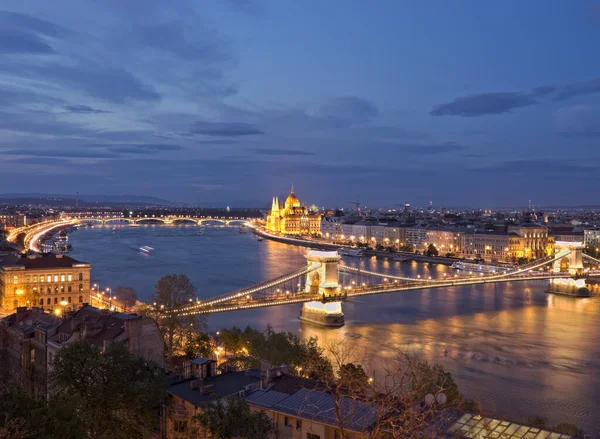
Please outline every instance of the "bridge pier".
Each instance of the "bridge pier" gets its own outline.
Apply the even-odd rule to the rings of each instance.
[[[583,242],[555,241],[555,251],[557,252],[567,250],[571,252],[565,257],[555,261],[553,265],[553,270],[556,274],[562,271],[563,265],[567,264],[568,271],[570,275],[580,274],[583,270],[583,262],[582,251],[584,247]]]
[[[307,273],[305,292],[322,297],[321,301],[313,301],[304,303],[300,316],[300,320],[309,322],[323,326],[334,327],[340,327],[344,325],[344,315],[342,311],[342,304],[343,296],[339,288],[339,280],[338,265],[340,258],[339,254],[335,251],[331,252],[310,250],[307,255],[307,263],[310,269],[316,265],[320,266],[315,270]]]

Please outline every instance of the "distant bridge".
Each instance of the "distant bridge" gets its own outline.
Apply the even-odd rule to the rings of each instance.
[[[170,225],[178,223],[194,223],[200,226],[208,224],[217,224],[226,226],[241,225],[245,225],[254,219],[252,218],[234,217],[230,218],[224,217],[197,217],[187,216],[167,215],[163,216],[145,215],[146,216],[130,217],[104,216],[78,217],[73,218],[80,222],[87,223],[93,223],[110,224],[121,223],[138,224],[155,222],[159,222],[166,225]]]
[[[504,273],[476,274],[468,272],[434,279],[430,278],[396,276],[354,268],[340,263],[340,256],[335,252],[309,251],[307,258],[307,265],[297,270],[270,280],[209,299],[192,301],[188,305],[169,309],[158,303],[157,307],[165,314],[190,315],[224,312],[297,303],[304,303],[301,318],[330,326],[343,326],[343,314],[341,310],[341,302],[352,297],[435,288],[442,288],[493,283],[516,282],[553,279],[581,279],[587,277],[600,277],[600,271],[583,270],[581,248],[568,248],[558,251],[552,255]],[[561,271],[560,267],[565,262],[569,267],[569,272]],[[599,260],[583,255],[595,264],[600,264]]]

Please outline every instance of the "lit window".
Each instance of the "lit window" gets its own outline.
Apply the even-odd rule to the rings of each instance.
[[[58,275],[54,275],[54,282],[58,282],[59,276]]]
[[[65,276],[64,274],[60,276],[61,283],[62,282],[66,281],[65,280]]]
[[[38,279],[38,277],[37,276],[33,276],[33,282],[36,283],[37,283]]]
[[[51,275],[47,275],[47,282],[51,282],[52,280],[52,279]]]
[[[16,274],[14,277],[13,275],[13,282],[14,284],[18,284],[19,278]]]
[[[67,279],[69,282],[72,281],[72,275],[69,274],[67,277]]]

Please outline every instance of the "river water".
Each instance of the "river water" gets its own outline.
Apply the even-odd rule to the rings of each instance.
[[[564,422],[575,423],[591,434],[600,430],[600,298],[577,299],[546,294],[544,281],[514,283],[494,284],[395,293],[357,298],[342,304],[347,324],[339,329],[323,328],[298,321],[301,305],[291,305],[211,315],[208,320],[210,331],[233,326],[263,328],[269,323],[277,330],[293,331],[303,337],[317,336],[322,343],[351,343],[361,358],[369,357],[369,374],[381,373],[384,364],[404,351],[414,352],[433,362],[441,363],[454,377],[463,393],[479,402],[486,413],[524,422],[531,416],[544,415],[553,424]],[[141,300],[149,300],[159,276],[174,273],[185,273],[197,288],[198,297],[205,298],[224,293],[290,272],[304,265],[306,249],[266,240],[259,243],[252,234],[241,234],[233,228],[207,229],[201,237],[196,226],[171,226],[148,225],[139,227],[118,226],[114,232],[107,226],[96,226],[78,230],[70,235],[73,257],[92,264],[92,281],[106,287],[130,286],[136,290]],[[407,276],[441,276],[454,270],[448,266],[394,262],[383,259],[345,257],[345,263],[369,270]],[[148,256],[136,251],[142,245],[155,247],[154,256]]]

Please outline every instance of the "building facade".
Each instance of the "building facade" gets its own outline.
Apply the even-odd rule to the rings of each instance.
[[[45,313],[41,308],[35,307],[29,309],[25,307],[19,307],[16,312],[0,320],[0,381],[16,383],[36,396],[41,397],[45,395],[47,390],[47,373],[48,369],[47,356],[47,339],[55,334],[62,321],[53,314]]]
[[[589,230],[584,230],[584,235],[583,239],[585,247],[594,248],[600,248],[600,230],[591,229]]]
[[[277,197],[273,198],[271,209],[267,217],[266,227],[267,231],[278,234],[286,235],[309,236],[307,235],[317,236],[321,236],[321,214],[310,211],[306,206],[301,203],[295,194],[292,186],[291,191],[286,200],[283,206],[281,206]]]
[[[76,309],[89,301],[90,287],[90,264],[78,261],[66,255],[48,255],[43,257],[35,256],[24,256],[4,259],[0,268],[0,309],[7,313],[15,312],[18,307],[28,307],[37,306],[47,311],[58,313],[68,310]]]

